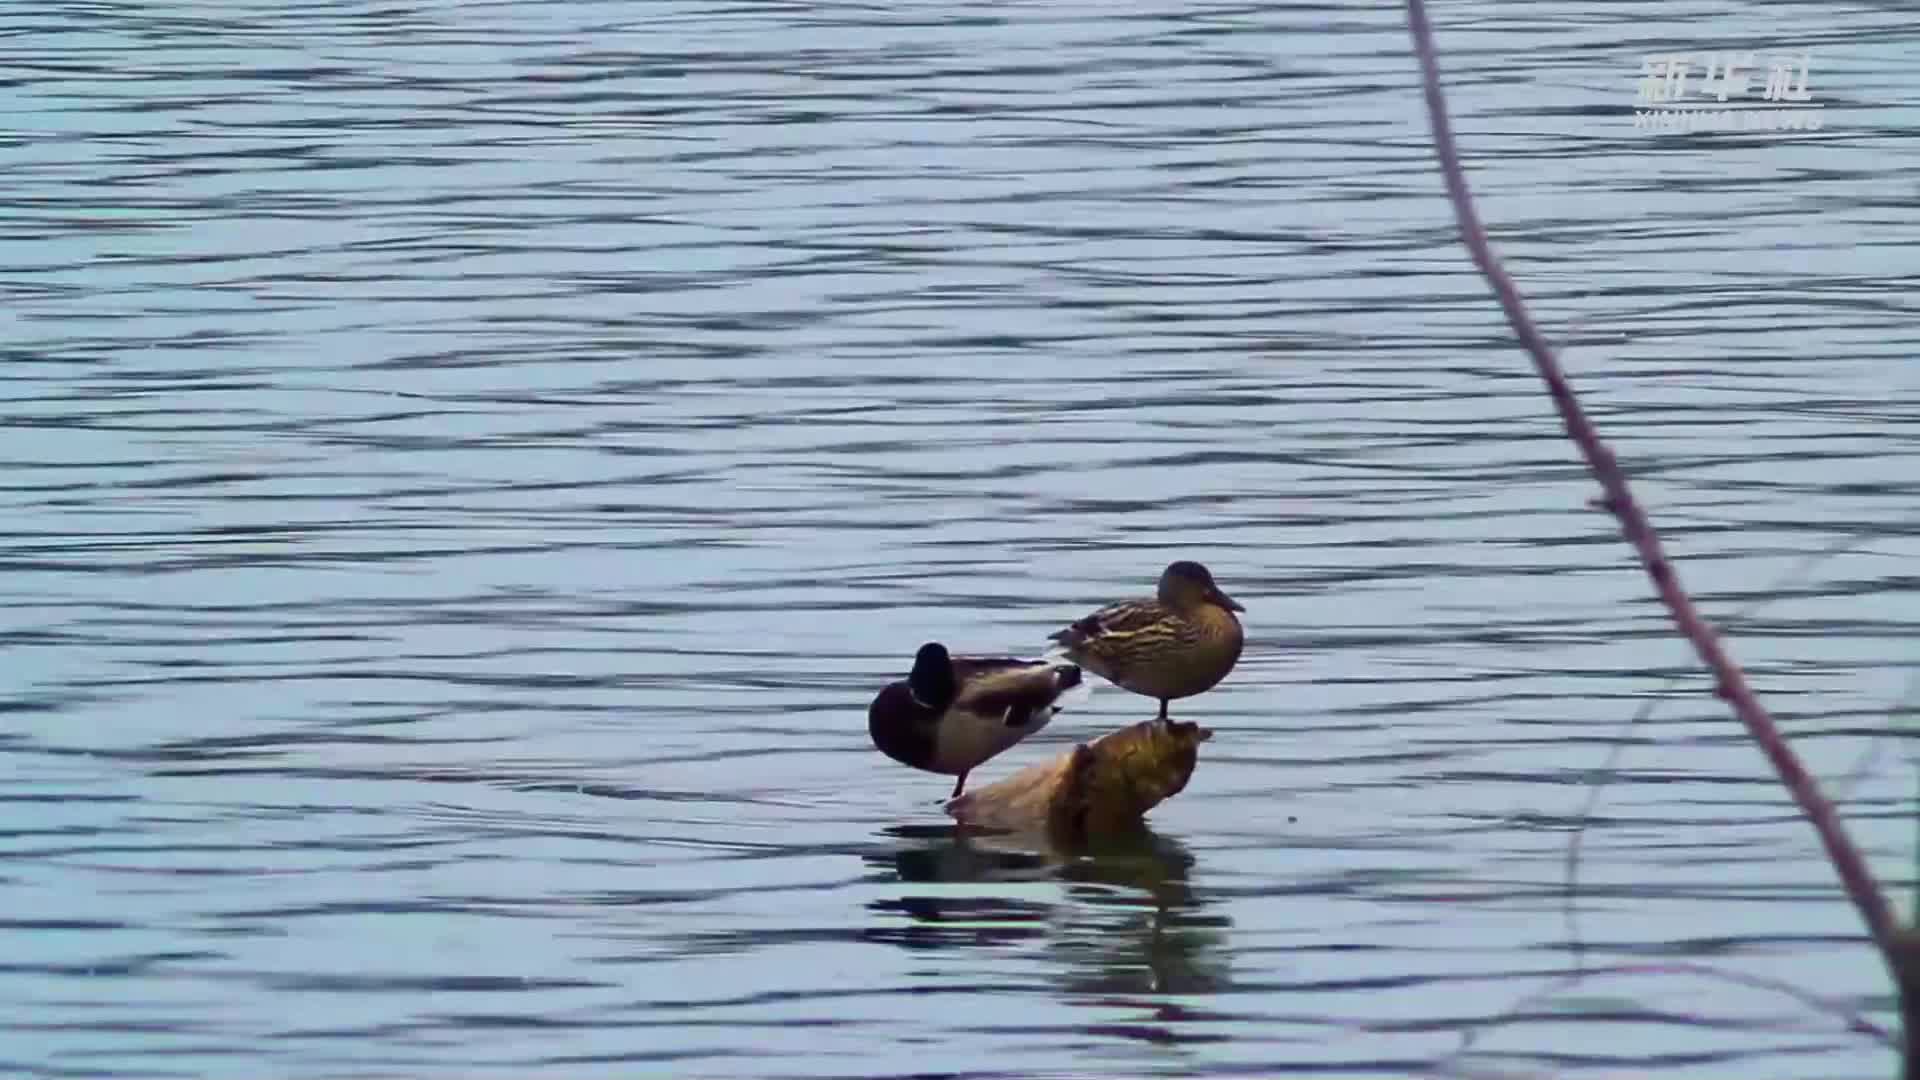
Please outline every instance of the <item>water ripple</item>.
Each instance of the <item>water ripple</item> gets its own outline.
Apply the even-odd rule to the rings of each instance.
[[[1765,983],[1769,977],[1884,1023],[1895,1006],[1815,843],[1671,635],[1455,238],[1432,167],[1399,8],[1004,4],[989,12],[767,0],[393,5],[311,0],[176,11],[123,2],[24,7],[0,16],[9,208],[0,217],[0,461],[4,762],[6,1074],[37,1076],[570,1074],[599,1063],[712,1075],[1428,1073],[1453,1066],[1537,1071],[1885,1075],[1880,1043]],[[1437,11],[1460,133],[1495,236],[1705,602],[1884,872],[1911,865],[1912,785],[1889,759],[1916,629],[1916,407],[1911,66],[1904,4],[1779,5],[1737,16],[1699,4],[1536,2]],[[1175,555],[1202,557],[1251,611],[1239,670],[1187,711],[1218,730],[1193,784],[1141,834],[1100,852],[956,834],[936,811],[940,785],[872,753],[859,713],[919,640],[1023,651],[1096,603],[1142,591]],[[1646,135],[1628,117],[1644,54],[1747,44],[1812,49],[1821,135]],[[989,769],[1012,768],[1140,715],[1143,702],[1108,688]],[[1592,783],[1606,782],[1572,893],[1562,860]]]

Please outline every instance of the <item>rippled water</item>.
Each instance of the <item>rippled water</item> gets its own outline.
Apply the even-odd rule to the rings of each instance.
[[[1450,229],[1397,6],[1111,5],[207,2],[56,2],[0,12],[4,511],[0,1067],[17,1076],[1083,1075],[1294,1072],[1888,1076],[1892,1055],[1844,1014],[1892,1024],[1888,985],[1807,830],[1673,640]],[[1499,240],[1710,609],[1737,621],[1733,643],[1907,904],[1915,768],[1895,738],[1919,616],[1920,371],[1915,365],[1916,78],[1906,5],[1561,3],[1441,3],[1435,12],[1470,166]],[[1192,784],[1135,843],[1092,854],[955,838],[936,809],[945,781],[892,766],[868,745],[864,705],[928,637],[976,650],[1027,650],[1099,602],[1137,593],[1175,556],[1201,557],[1250,611],[1248,653],[1223,687],[1176,710],[1217,729]],[[1646,52],[1810,46],[1821,136],[1639,136],[1627,116]],[[1153,708],[1110,687],[983,771],[990,780]],[[1594,781],[1607,780],[1571,898],[1563,859]],[[1777,979],[1834,1003],[1823,1010],[1734,976]]]

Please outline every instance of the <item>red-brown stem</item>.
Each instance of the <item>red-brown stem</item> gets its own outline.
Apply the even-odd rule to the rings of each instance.
[[[1851,840],[1838,813],[1787,742],[1710,625],[1685,591],[1649,519],[1635,500],[1623,471],[1583,410],[1550,345],[1529,314],[1519,291],[1503,268],[1478,217],[1454,141],[1441,84],[1432,31],[1421,0],[1408,0],[1409,27],[1421,67],[1435,149],[1457,222],[1472,259],[1496,295],[1520,343],[1531,355],[1537,371],[1547,386],[1569,437],[1578,447],[1605,494],[1604,505],[1615,515],[1675,624],[1717,680],[1717,694],[1726,700],[1768,759],[1819,836],[1834,867],[1889,967],[1897,966],[1891,951],[1898,924],[1868,865]]]

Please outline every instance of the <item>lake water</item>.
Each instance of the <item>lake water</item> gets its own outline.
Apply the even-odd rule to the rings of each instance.
[[[25,1077],[1471,1075],[1890,1076],[1894,1055],[1850,1018],[1893,1026],[1889,983],[1808,830],[1672,635],[1452,230],[1397,5],[1282,5],[693,3],[689,2],[13,4],[0,18],[3,431],[0,1072]],[[1908,4],[1550,3],[1439,3],[1434,11],[1465,154],[1497,239],[1702,598],[1906,909],[1914,878],[1915,765],[1900,736],[1920,616],[1917,54]],[[1099,603],[1144,592],[1173,557],[1201,558],[1249,609],[1247,653],[1226,683],[1174,712],[1215,729],[1191,785],[1129,850],[1093,855],[955,838],[937,807],[949,781],[892,765],[869,746],[864,707],[924,641],[1023,652]],[[1808,48],[1819,134],[1638,134],[1630,114],[1646,53]],[[975,775],[976,786],[1150,713],[1153,703],[1101,684],[1090,701]],[[1595,782],[1604,782],[1571,892],[1566,853]]]

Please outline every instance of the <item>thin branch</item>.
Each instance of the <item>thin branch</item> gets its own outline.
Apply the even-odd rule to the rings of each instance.
[[[1624,752],[1629,732],[1649,721],[1681,677],[1671,675],[1662,685],[1658,696],[1649,698],[1622,727],[1597,772],[1597,779],[1589,786],[1586,802],[1571,836],[1564,858],[1565,884],[1562,912],[1576,973],[1581,969],[1585,947],[1580,934],[1577,901],[1580,865],[1585,836],[1611,776]],[[1808,575],[1825,560],[1846,550],[1867,535],[1861,531],[1850,532],[1819,550],[1808,554],[1762,590],[1763,595],[1724,616],[1722,623],[1727,626],[1738,625],[1778,599],[1780,590]],[[1847,801],[1850,791],[1876,759],[1885,742],[1877,737],[1870,740],[1868,750],[1838,784],[1838,803]],[[1915,673],[1892,716],[1897,717],[1913,710],[1913,704],[1920,695],[1920,672]]]
[[[1859,1009],[1839,999],[1815,994],[1789,979],[1719,969],[1711,965],[1691,962],[1669,962],[1646,964],[1616,964],[1569,972],[1528,993],[1490,1024],[1513,1023],[1535,1011],[1544,1010],[1557,995],[1595,978],[1614,976],[1688,974],[1775,993],[1791,998],[1806,1008],[1840,1023],[1850,1033],[1864,1035],[1892,1048],[1900,1046],[1900,1036],[1875,1023]],[[1435,1063],[1435,1067],[1445,1071],[1472,1052],[1481,1029],[1476,1026],[1465,1031],[1460,1044],[1451,1054]]]
[[[1576,444],[1606,495],[1602,504],[1615,515],[1674,623],[1717,680],[1717,694],[1726,700],[1770,762],[1815,830],[1843,884],[1890,968],[1897,967],[1893,951],[1898,924],[1866,861],[1850,839],[1835,808],[1789,745],[1733,660],[1684,588],[1645,512],[1635,500],[1623,470],[1583,410],[1550,345],[1530,315],[1517,287],[1503,268],[1478,217],[1456,147],[1442,89],[1432,32],[1422,0],[1408,0],[1409,27],[1422,71],[1426,102],[1437,156],[1457,222],[1472,259],[1495,293],[1521,345],[1528,351],[1555,404],[1570,439]]]

